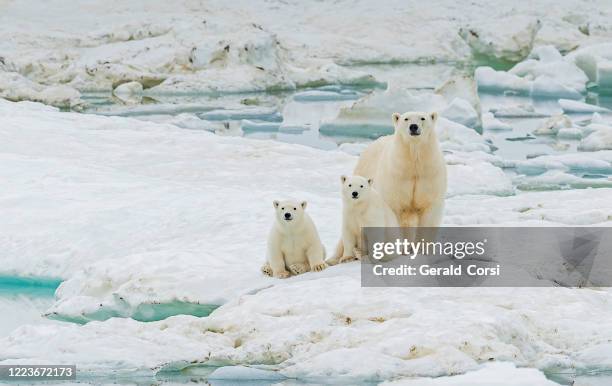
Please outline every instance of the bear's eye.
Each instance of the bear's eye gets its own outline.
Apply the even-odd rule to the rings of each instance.
[[[406,118],[403,120],[407,121],[410,119]]]
[[[281,210],[284,210],[284,207],[282,207]]]
[[[349,183],[348,187],[352,187],[351,183],[350,185]]]
[[[294,206],[293,210],[296,211],[296,208]]]
[[[421,117],[421,121],[425,121],[425,118],[423,117]]]
[[[362,188],[365,186],[361,185],[359,186]]]

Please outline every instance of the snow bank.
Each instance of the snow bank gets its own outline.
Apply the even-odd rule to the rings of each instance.
[[[602,365],[601,359],[591,354],[595,348],[610,345],[612,312],[608,306],[611,292],[587,289],[541,288],[535,298],[531,288],[508,289],[432,288],[362,288],[357,277],[337,276],[303,281],[283,282],[249,295],[244,295],[219,308],[207,318],[175,317],[159,322],[141,323],[128,319],[116,319],[84,325],[30,326],[22,327],[0,342],[0,363],[76,363],[81,371],[102,373],[140,370],[146,372],[206,365],[247,365],[262,364],[286,377],[312,381],[333,379],[346,382],[369,381],[418,376],[433,377],[458,374],[479,369],[479,364],[494,361],[512,362],[517,365],[546,369],[571,367],[579,370]],[[440,315],[454,315],[450,319]]]
[[[14,72],[4,72],[0,70],[0,98],[4,98],[11,101],[18,101],[27,100],[39,102],[54,106],[71,108],[76,109],[82,109],[85,103],[80,98],[80,93],[73,88],[63,85],[51,86],[47,86],[34,82],[23,76]]]
[[[377,82],[369,73],[358,71],[347,64],[379,63],[460,62],[475,58],[486,61],[518,62],[528,55],[535,43],[554,44],[565,52],[577,47],[608,40],[612,34],[604,22],[611,14],[611,5],[605,2],[585,3],[575,0],[565,0],[561,8],[547,1],[530,4],[528,12],[516,10],[512,3],[503,3],[491,8],[486,1],[480,0],[459,6],[452,0],[443,0],[415,12],[396,12],[406,5],[396,0],[381,3],[341,1],[312,7],[307,4],[237,1],[231,3],[216,1],[199,4],[184,0],[170,4],[159,2],[145,6],[141,2],[93,1],[85,9],[60,0],[37,4],[37,12],[32,14],[30,3],[12,3],[5,6],[0,17],[1,50],[0,71],[17,73],[39,84],[64,85],[80,90],[111,90],[123,83],[133,81],[141,83],[146,93],[248,91],[318,86],[333,83],[374,86]],[[368,29],[363,29],[361,15],[368,15]],[[600,75],[606,73],[603,62],[598,66]],[[569,18],[564,9],[573,9]],[[579,32],[585,26],[588,34]]]
[[[118,316],[129,316],[144,320],[159,318],[172,310],[195,310],[201,314],[211,310],[190,305],[220,305],[240,293],[268,282],[258,271],[265,256],[265,240],[272,217],[270,201],[302,192],[326,245],[332,245],[338,236],[340,198],[335,183],[337,176],[352,171],[356,158],[340,152],[323,151],[295,145],[216,136],[205,131],[181,130],[175,126],[125,118],[55,112],[32,104],[0,102],[1,127],[7,138],[0,146],[0,156],[4,165],[2,179],[9,182],[2,198],[9,219],[2,224],[0,243],[6,258],[3,265],[4,272],[25,275],[51,275],[67,279],[57,291],[58,302],[47,311],[51,317],[83,322]],[[452,194],[508,194],[507,177],[492,165],[450,166]],[[440,135],[444,148],[471,151],[489,151],[489,146],[476,131],[440,118]],[[303,170],[304,161],[317,173],[310,175],[295,174],[295,170]],[[484,171],[479,181],[465,175],[480,168]],[[244,216],[252,219],[247,231],[244,224]],[[244,260],[244,248],[248,245],[250,259]],[[258,108],[254,113],[275,114]],[[235,234],[241,234],[242,242],[236,243]],[[192,122],[196,117],[186,116],[186,122]]]

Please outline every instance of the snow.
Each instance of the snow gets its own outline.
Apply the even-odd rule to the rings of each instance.
[[[259,268],[265,255],[265,235],[273,217],[271,201],[292,194],[310,202],[308,208],[329,251],[338,239],[340,198],[336,183],[337,176],[351,171],[357,158],[340,151],[323,151],[296,145],[229,137],[128,118],[65,113],[37,104],[0,101],[2,179],[7,182],[0,199],[7,220],[0,227],[4,274],[49,275],[66,279],[57,291],[55,303],[46,311],[54,317],[88,324],[57,323],[22,326],[0,341],[0,363],[76,363],[85,374],[153,373],[199,366],[233,366],[268,365],[256,373],[316,381],[332,378],[351,382],[420,376],[435,377],[481,370],[479,365],[493,359],[541,369],[561,367],[589,368],[600,363],[593,349],[611,339],[610,292],[598,290],[541,289],[535,298],[532,289],[409,289],[361,288],[358,264],[347,264],[281,281],[260,275]],[[448,157],[450,182],[444,223],[448,225],[521,225],[590,224],[609,225],[612,220],[612,189],[590,189],[516,194],[500,167],[501,160],[483,150],[455,150]],[[138,315],[146,310],[155,313],[153,304],[187,308],[191,305],[222,305],[207,317],[177,316],[145,323],[130,319],[155,320]],[[475,131],[441,118],[441,138],[461,149],[481,137]],[[591,167],[605,163],[610,168],[609,152],[596,152],[598,163],[587,164],[582,154],[552,161]],[[223,379],[253,375],[251,370],[228,368],[216,374]]]
[[[499,363],[491,363],[485,364],[477,369],[458,376],[433,378],[427,379],[411,379],[384,382],[381,386],[489,386],[493,385],[498,386],[558,386],[558,384],[547,379],[544,374],[534,369],[517,368],[514,364],[501,362]]]
[[[127,3],[114,0],[92,2],[82,7],[85,12],[75,12],[74,4],[63,0],[54,0],[38,5],[34,14],[28,1],[6,4],[0,17],[0,32],[5,38],[1,44],[0,72],[17,73],[36,83],[53,86],[61,84],[77,90],[112,90],[123,82],[138,81],[146,93],[175,92],[236,92],[314,87],[335,83],[372,86],[380,83],[370,73],[357,70],[349,65],[375,63],[464,62],[473,58],[512,64],[525,59],[534,47],[553,44],[563,52],[584,48],[584,55],[594,55],[602,50],[588,48],[610,39],[612,34],[605,21],[612,15],[610,4],[601,0],[586,4],[577,0],[564,0],[563,5],[547,0],[531,4],[528,11],[518,10],[510,2],[491,7],[481,0],[465,4],[444,0],[431,4],[417,12],[397,11],[417,8],[419,2],[406,3],[396,0],[375,4],[366,1],[352,2],[343,1],[311,7],[306,4],[288,4],[282,2],[212,1],[200,4],[184,0],[171,3],[138,1]],[[606,55],[597,55],[599,78],[607,82]],[[368,14],[368,29],[363,28],[361,16]],[[20,94],[19,99],[32,99],[32,95]]]
[[[347,264],[344,275],[298,281],[284,281],[251,294],[241,296],[219,308],[208,318],[177,316],[159,322],[143,323],[117,318],[85,325],[24,326],[0,342],[0,357],[5,358],[0,363],[48,363],[50,358],[57,363],[77,363],[81,371],[114,372],[141,370],[155,373],[161,369],[176,369],[199,365],[267,364],[267,370],[273,370],[286,377],[315,381],[330,378],[349,382],[420,376],[433,377],[456,374],[479,369],[479,364],[493,360],[540,368],[544,370],[560,366],[584,369],[600,363],[599,356],[592,354],[595,347],[609,344],[612,317],[609,306],[610,292],[604,290],[551,288],[539,290],[536,298],[530,288],[504,289],[436,288],[362,288],[356,274],[359,264]],[[444,319],[439,315],[454,315]],[[528,375],[538,374],[533,370]]]

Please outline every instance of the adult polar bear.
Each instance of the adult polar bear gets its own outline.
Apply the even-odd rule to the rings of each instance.
[[[394,134],[382,137],[371,144],[361,155],[353,174],[374,179],[374,186],[395,213],[401,227],[438,227],[442,220],[447,183],[446,165],[438,141],[435,129],[438,113],[407,112],[403,114],[395,113],[392,116],[394,127]]]
[[[435,129],[438,113],[407,112],[403,114],[395,113],[392,116],[394,127],[394,134],[382,137],[371,144],[361,155],[353,174],[373,179],[375,188],[394,212],[401,227],[438,227],[442,220],[447,183],[446,165],[438,141]],[[335,256],[343,257],[343,247],[339,244]],[[406,236],[414,240],[417,236],[414,229]]]

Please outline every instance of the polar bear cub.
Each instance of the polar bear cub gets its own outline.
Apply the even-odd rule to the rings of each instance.
[[[369,179],[359,176],[341,176],[343,209],[342,228],[342,239],[338,247],[334,256],[329,262],[338,263],[361,258],[362,232],[362,228],[367,227],[398,227],[398,221],[393,211],[386,203],[382,197],[373,186],[373,179]]]
[[[300,201],[287,200],[272,202],[277,216],[268,237],[268,250],[267,261],[262,267],[262,273],[279,278],[287,278],[292,274],[297,275],[309,271],[320,271],[326,268],[325,257],[325,251],[314,223],[306,211],[307,201]]]

